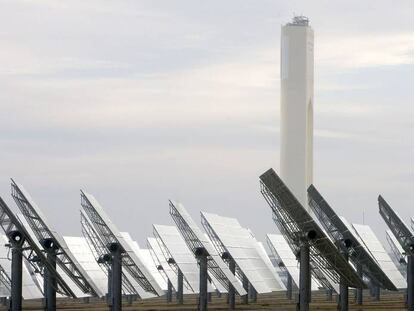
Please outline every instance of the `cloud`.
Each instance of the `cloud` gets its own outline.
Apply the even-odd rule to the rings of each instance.
[[[74,71],[87,72],[93,70],[104,70],[118,68],[126,68],[127,64],[120,63],[104,60],[80,58],[64,56],[52,58],[39,56],[22,46],[4,44],[0,52],[0,76],[43,76],[61,74],[67,71]]]
[[[347,36],[324,37],[317,41],[315,51],[316,59],[316,63],[323,68],[326,67],[332,70],[356,70],[368,67],[391,66],[395,66],[414,63],[414,32],[409,33],[367,34]]]
[[[341,132],[323,129],[315,129],[314,131],[314,135],[317,137],[335,139],[348,139],[354,137],[350,134],[345,132]]]
[[[279,98],[278,91],[278,68],[276,58],[270,56],[275,50],[264,49],[255,51],[255,59],[248,55],[240,55],[231,61],[216,62],[197,67],[159,73],[137,73],[119,77],[105,74],[104,69],[126,65],[97,60],[93,61],[69,58],[41,63],[35,61],[30,57],[12,61],[12,64],[21,63],[26,64],[14,69],[19,79],[12,79],[8,81],[7,91],[1,95],[5,100],[4,111],[14,115],[24,124],[37,126],[47,119],[47,125],[56,128],[88,128],[105,127],[115,129],[121,127],[130,129],[165,124],[195,124],[209,121],[215,123],[248,120],[257,120],[267,116],[269,112],[278,114],[276,107]],[[96,68],[101,69],[102,77],[86,76],[82,74]],[[64,77],[65,69],[81,70],[76,77]],[[6,118],[2,123],[3,127],[13,126],[14,121]],[[46,74],[63,71],[63,77]]]

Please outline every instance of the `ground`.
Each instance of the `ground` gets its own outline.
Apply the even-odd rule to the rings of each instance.
[[[381,301],[375,301],[370,296],[368,291],[364,292],[364,303],[362,307],[355,304],[352,291],[350,291],[349,310],[380,310],[395,311],[406,310],[404,302],[404,292],[381,292]],[[166,302],[165,297],[160,297],[151,299],[134,301],[130,305],[125,298],[122,310],[152,311],[177,310],[197,310],[196,296],[187,294],[184,298],[185,302],[184,305],[178,305],[174,302],[170,303]],[[294,300],[288,300],[285,295],[285,292],[277,292],[268,294],[258,295],[257,302],[251,302],[247,305],[242,305],[239,298],[237,300],[236,310],[267,310],[280,311],[296,310],[296,305]],[[103,299],[99,299],[92,298],[87,302],[83,299],[59,299],[57,310],[74,311],[81,311],[86,310],[101,311],[109,309],[106,303]],[[335,294],[332,301],[326,301],[326,297],[323,291],[312,293],[312,302],[310,306],[310,310],[337,310]],[[208,310],[216,311],[223,310],[228,310],[225,295],[221,297],[213,294],[211,303],[209,303]],[[23,310],[36,310],[43,311],[43,309],[41,301],[24,301],[24,306]],[[8,310],[3,305],[0,310]]]

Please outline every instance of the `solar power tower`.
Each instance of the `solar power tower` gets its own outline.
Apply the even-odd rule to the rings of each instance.
[[[180,232],[187,244],[198,260],[200,273],[199,306],[199,311],[207,311],[207,299],[208,271],[212,276],[212,278],[218,281],[228,292],[232,287],[240,296],[248,294],[247,293],[216,251],[208,238],[197,225],[182,204],[170,201],[170,213]]]
[[[324,228],[326,233],[328,234],[345,257],[351,261],[356,268],[358,273],[361,278],[365,277],[369,279],[371,283],[378,287],[390,290],[398,290],[395,286],[370,254],[359,240],[336,213],[318,191],[313,184],[308,189],[308,195],[309,205],[317,218]],[[347,285],[341,283],[340,302],[341,306],[341,310],[347,309],[348,299],[348,290]],[[362,306],[362,288],[357,288],[357,304]]]
[[[199,287],[198,264],[192,253],[187,246],[186,243],[175,226],[158,225],[154,224],[153,227],[153,232],[156,239],[165,259],[177,276],[177,300],[178,304],[183,304],[183,300],[184,288],[191,292],[198,293]]]
[[[270,169],[260,176],[261,184],[261,192],[272,210],[273,214],[273,218],[280,231],[291,245],[293,245],[299,254],[300,262],[299,302],[301,311],[308,311],[311,293],[310,260],[312,260],[316,267],[322,271],[337,283],[341,283],[350,287],[361,288],[366,287],[362,280],[335,246],[316,223],[283,182],[273,169]]]
[[[111,274],[112,308],[117,311],[122,309],[122,269],[124,268],[139,285],[147,292],[160,296],[164,294],[163,290],[159,286],[151,274],[126,241],[122,235],[111,221],[98,202],[92,195],[86,193],[81,190],[81,204],[85,212],[97,233],[108,249],[111,255]]]
[[[174,272],[165,258],[163,253],[156,239],[157,238],[149,237],[147,239],[147,244],[151,254],[153,261],[157,268],[161,273],[164,277],[164,279],[167,283],[167,302],[172,302],[172,291],[177,289],[178,281],[178,275]]]
[[[0,197],[0,225],[8,238],[11,245],[12,253],[12,265],[11,288],[11,311],[21,310],[22,306],[22,264],[23,256],[36,272],[41,274],[45,280],[49,279],[52,282],[46,282],[44,295],[47,299],[51,297],[56,297],[56,291],[68,297],[76,297],[71,289],[57,272],[56,267],[43,253],[33,240],[17,218],[2,199]],[[47,311],[54,311],[57,305],[47,304]]]
[[[414,237],[411,231],[397,214],[385,200],[381,195],[378,198],[379,212],[382,217],[387,225],[394,235],[404,250],[407,256],[407,306],[409,311],[414,311]]]
[[[204,228],[217,251],[225,261],[242,283],[245,290],[249,292],[249,282],[255,292],[261,293],[265,293],[282,290],[282,289],[275,276],[274,266],[273,271],[269,269],[258,250],[259,246],[257,241],[253,238],[249,230],[241,226],[237,219],[219,216],[219,215],[201,212],[201,221]],[[230,307],[234,309],[234,296],[231,292]],[[242,299],[245,304],[249,303],[247,295]]]
[[[97,262],[106,274],[108,279],[107,283],[107,290],[108,298],[110,301],[111,293],[111,257],[108,249],[104,242],[96,231],[88,217],[82,209],[81,212],[81,225],[82,233],[86,240],[89,247]],[[122,270],[122,293],[125,295],[134,295],[139,296],[138,293],[127,276],[125,274]]]

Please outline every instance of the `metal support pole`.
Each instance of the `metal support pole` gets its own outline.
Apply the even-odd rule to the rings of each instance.
[[[106,263],[107,271],[107,292],[103,300],[106,300],[107,305],[112,311],[112,273],[111,264],[112,258],[110,254],[105,254],[100,256],[98,260],[98,264],[101,264]]]
[[[133,294],[129,294],[128,296],[127,294],[127,299],[128,305],[132,305],[134,296]]]
[[[208,258],[208,252],[203,248],[197,248],[195,252],[195,254],[198,260],[200,272],[200,280],[199,301],[199,311],[207,311],[207,301],[208,303],[207,294],[207,290],[208,272],[207,268],[208,268],[207,264]]]
[[[247,294],[242,296],[242,304],[248,304],[248,294],[249,286],[249,282],[246,276],[244,274],[243,276],[242,283],[243,287],[247,293]]]
[[[250,301],[256,303],[257,301],[257,293],[255,289],[252,285],[252,284],[249,283],[249,294],[250,298],[249,296]]]
[[[414,311],[414,257],[412,256],[407,256],[407,303],[408,311]]]
[[[18,311],[22,310],[22,249],[22,245],[24,241],[22,234],[18,231],[14,231],[9,234],[9,238],[12,246],[12,261],[11,266],[12,264],[11,287],[11,311]]]
[[[178,278],[177,291],[176,295],[177,303],[181,305],[182,303],[183,305],[183,274],[181,270],[179,268],[178,271]]]
[[[286,290],[287,288],[286,295],[287,299],[291,300],[292,298],[292,289],[293,285],[292,282],[292,278],[289,272],[287,272],[287,283]]]
[[[106,301],[107,299],[107,304],[110,308],[112,305],[112,270],[111,266],[109,266],[107,272],[108,272],[107,289],[107,294]]]
[[[57,281],[53,271],[48,271],[47,276],[47,283],[46,306],[48,311],[55,311],[56,309],[56,293]],[[50,264],[51,264],[53,269],[56,270],[56,250],[51,250],[47,252],[47,259]]]
[[[11,290],[11,311],[20,311],[22,308],[22,251],[21,244],[19,245],[15,244],[12,250],[12,267]]]
[[[47,297],[46,299],[47,291],[47,278],[48,280],[47,273],[48,273],[47,269],[44,269],[43,282],[43,291],[42,306],[44,310],[46,310],[47,304]]]
[[[303,242],[300,248],[300,268],[299,295],[299,299],[300,311],[309,311],[309,305],[310,299],[309,295],[310,291],[309,285],[310,283],[310,251],[308,242]]]
[[[374,300],[376,301],[380,301],[380,287],[378,286],[377,285],[374,289]]]
[[[168,303],[172,302],[172,284],[170,280],[171,279],[168,279],[167,286],[167,301]]]
[[[308,284],[308,302],[311,303],[312,299],[312,281],[310,269],[309,268]]]
[[[362,305],[363,303],[363,289],[361,288],[357,288],[356,291],[356,304],[358,305]],[[362,265],[358,264],[357,267],[357,274],[360,276],[361,280],[363,276]]]
[[[333,291],[331,288],[328,288],[326,291],[326,300],[328,301],[332,301]]]
[[[57,251],[59,247],[55,241],[51,238],[47,238],[40,241],[43,247],[47,254],[47,260],[49,264],[52,268],[52,272],[46,269],[44,279],[45,284],[44,286],[46,302],[46,311],[56,311],[56,295],[57,281],[55,276],[56,266],[56,261]]]
[[[229,281],[228,299],[229,309],[234,310],[235,308],[235,289],[232,283]],[[236,265],[234,259],[231,257],[230,256],[229,263],[229,268],[232,274],[235,274],[236,269]]]
[[[371,283],[370,282],[369,293],[371,296],[372,297],[376,296],[375,295],[375,284]]]
[[[111,259],[112,281],[111,287],[112,295],[112,310],[121,311],[122,309],[122,251],[123,253],[121,246],[117,243],[111,243],[108,247],[111,253],[112,261]]]
[[[348,311],[348,286],[344,281],[342,277],[340,280],[340,296],[339,303],[340,307],[339,310],[342,311]]]
[[[346,281],[341,276],[340,281],[340,289],[339,310],[342,311],[348,311],[349,297],[348,285]],[[348,250],[342,252],[342,253],[347,261],[348,261]]]

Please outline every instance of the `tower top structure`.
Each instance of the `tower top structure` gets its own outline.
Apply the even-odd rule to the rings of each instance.
[[[295,16],[292,18],[292,22],[291,22],[286,25],[293,26],[309,26],[309,18],[305,16],[301,15],[297,16]]]

